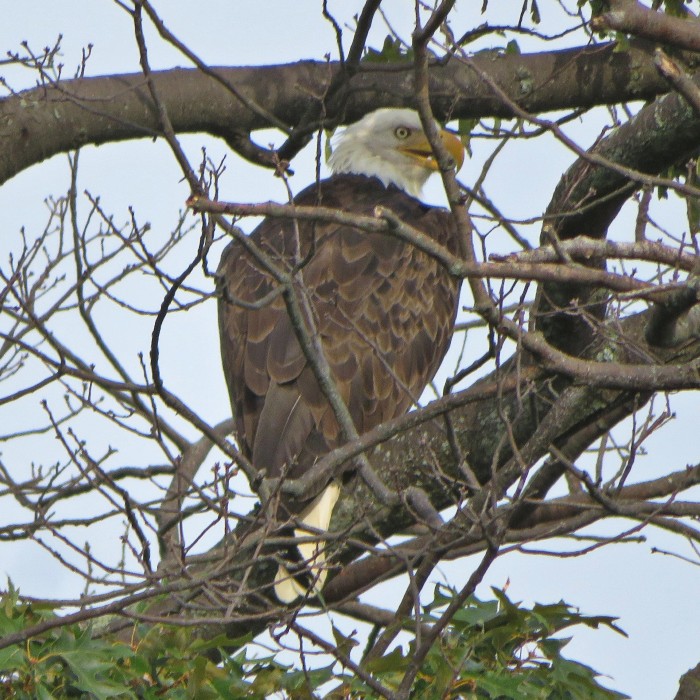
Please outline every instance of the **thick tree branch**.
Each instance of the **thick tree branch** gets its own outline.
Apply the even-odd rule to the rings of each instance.
[[[48,157],[83,146],[160,135],[159,118],[142,74],[75,79],[37,88],[0,100],[0,183]],[[308,61],[288,65],[236,68],[213,67],[207,75],[198,70],[176,69],[152,73],[152,80],[176,133],[200,132],[223,138],[235,149],[239,149],[242,135],[271,125],[262,115],[268,113],[291,128],[306,114],[311,96],[321,99],[339,69],[339,64]],[[648,99],[669,89],[665,81],[657,75],[650,53],[643,47],[615,53],[613,44],[528,55],[496,54],[474,57],[473,62],[489,74],[514,101],[531,112],[591,106],[635,99]],[[430,93],[434,113],[439,117],[508,116],[513,112],[466,66],[456,59],[430,67]],[[413,65],[409,64],[364,65],[351,77],[342,121],[350,121],[377,107],[413,104]],[[248,102],[261,108],[250,109]]]
[[[670,45],[674,47],[696,52],[700,50],[700,24],[696,18],[689,14],[684,18],[653,10],[634,0],[607,0],[610,10],[592,18],[591,25],[594,30],[599,31],[607,29],[627,33],[637,37]]]
[[[700,119],[694,109],[678,94],[672,93],[661,97],[645,107],[628,122],[600,141],[592,150],[595,155],[642,173],[656,174],[697,154],[700,138]],[[607,167],[584,156],[578,159],[564,175],[556,189],[545,216],[547,220],[542,235],[543,244],[555,239],[562,241],[581,235],[602,239],[607,235],[608,228],[631,193],[639,187],[640,182],[625,175],[624,170]],[[577,283],[541,285],[533,312],[533,320],[549,341],[574,356],[591,345],[594,331],[589,319],[601,319],[605,312],[605,296],[594,290],[587,290]],[[586,309],[587,320],[570,305],[575,299],[577,309]]]
[[[684,674],[680,680],[678,693],[673,700],[700,700],[700,662],[699,664]]]

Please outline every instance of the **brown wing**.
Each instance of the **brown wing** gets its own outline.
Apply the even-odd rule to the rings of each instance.
[[[298,233],[302,259],[313,251],[301,273],[316,315],[316,326],[336,384],[360,434],[406,412],[432,378],[444,356],[451,338],[460,285],[432,258],[391,236],[372,234],[336,224],[298,222]],[[291,476],[298,476],[320,456],[342,443],[338,424],[303,355],[280,294],[260,309],[246,309],[235,301],[256,302],[275,290],[275,282],[239,244],[233,243],[225,250],[219,270],[223,291],[219,307],[222,356],[241,448],[257,467],[276,477],[285,464]],[[378,204],[390,208],[403,219],[455,251],[454,230],[448,212],[426,206],[395,188],[384,188],[376,179],[342,174],[308,189],[296,198],[298,204],[317,204],[369,215]],[[289,221],[266,219],[250,236],[278,264],[289,269],[297,245],[295,224]]]

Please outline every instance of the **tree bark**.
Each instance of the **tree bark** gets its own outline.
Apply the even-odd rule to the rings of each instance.
[[[691,669],[682,676],[680,680],[678,692],[675,697],[675,700],[700,700],[700,662],[697,666]]]
[[[159,135],[158,117],[143,74],[130,74],[62,81],[44,85],[0,100],[0,184],[30,166],[56,154],[84,146]],[[176,133],[203,132],[222,138],[245,157],[259,159],[259,150],[242,147],[251,132],[271,125],[268,114],[294,130],[307,112],[310,100],[324,101],[327,89],[340,70],[339,64],[308,61],[285,65],[211,69],[210,76],[194,69],[175,69],[153,73],[154,81]],[[642,44],[617,53],[613,44],[526,55],[491,53],[476,55],[472,64],[489,74],[519,106],[534,113],[648,99],[669,89],[656,72],[649,47]],[[352,76],[331,105],[326,105],[329,126],[353,120],[375,107],[414,105],[413,63],[394,64],[362,64],[360,70]],[[434,64],[430,70],[432,105],[438,118],[512,116],[512,111],[469,66],[455,58]],[[272,168],[273,162],[258,161]]]

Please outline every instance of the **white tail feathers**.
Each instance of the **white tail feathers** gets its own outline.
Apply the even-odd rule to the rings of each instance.
[[[297,547],[311,577],[313,582],[309,591],[295,579],[284,566],[280,565],[275,577],[274,588],[276,597],[283,603],[288,604],[309,593],[314,594],[320,593],[328,573],[325,567],[325,543],[322,539],[312,542],[299,543]],[[333,510],[339,496],[340,488],[336,482],[331,482],[317,498],[298,516],[298,520],[310,529],[299,527],[294,530],[295,537],[299,538],[317,535],[317,531],[327,531],[329,526]]]

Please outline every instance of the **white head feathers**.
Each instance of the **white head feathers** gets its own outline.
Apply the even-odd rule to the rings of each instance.
[[[350,173],[376,177],[386,186],[392,184],[415,197],[420,197],[423,185],[430,175],[438,169],[422,128],[419,116],[413,109],[382,108],[372,112],[348,127],[338,136],[328,164],[333,173]],[[443,132],[443,141],[460,165],[463,155],[462,146],[454,135]],[[455,152],[458,148],[460,155]]]

